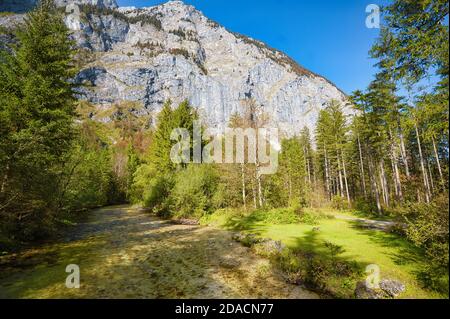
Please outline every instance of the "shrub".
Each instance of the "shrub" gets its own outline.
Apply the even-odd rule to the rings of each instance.
[[[333,196],[331,201],[332,203],[332,207],[336,209],[342,210],[350,208],[348,207],[348,203],[346,199],[347,198],[345,198],[341,196],[335,195],[337,196]]]
[[[189,165],[186,169],[179,172],[178,173],[175,179],[175,184],[171,196],[173,204],[174,215],[177,217],[195,217],[199,218],[208,213],[211,213],[214,208],[213,197],[217,189],[218,181],[218,176],[214,168],[208,165]]]
[[[265,213],[266,217],[265,220],[267,223],[274,224],[294,224],[299,222],[299,215],[296,209],[290,208],[277,208],[279,209],[274,209],[269,211]]]
[[[272,209],[268,211],[259,210],[252,213],[252,218],[264,223],[271,224],[294,224],[300,222],[300,217],[296,209],[292,208],[275,208],[277,209]]]
[[[310,225],[316,225],[318,224],[320,219],[318,215],[310,212],[308,211],[303,211],[300,216],[300,220],[298,220],[302,223]]]
[[[169,48],[169,53],[173,55],[177,55],[182,56],[186,59],[188,59],[190,58],[190,54],[189,53],[186,49],[178,48],[171,48],[170,50]]]
[[[175,35],[183,39],[186,39],[187,36],[185,31],[183,29],[179,28],[175,30],[170,30],[167,32]]]
[[[161,174],[152,164],[146,164],[139,166],[134,174],[133,181],[129,195],[130,200],[134,203],[139,203],[146,207],[151,209],[156,215],[163,217],[169,217],[171,204],[169,194],[173,186],[173,177],[167,174]]]
[[[329,242],[324,242],[323,247],[327,253],[325,253],[320,249],[316,251],[297,249],[285,249],[273,259],[284,273],[289,282],[304,285],[311,289],[335,298],[353,298],[355,284],[363,275],[362,266],[353,261],[348,261],[340,256],[343,252],[342,247]]]
[[[167,175],[157,175],[149,181],[148,185],[144,191],[143,196],[143,202],[145,207],[153,208],[152,209],[153,212],[162,217],[170,217],[170,199],[168,196],[170,192],[172,185],[172,179]]]
[[[419,277],[427,287],[442,292],[448,293],[448,286],[449,248],[449,215],[448,196],[445,194],[437,198],[431,204],[419,203],[411,203],[402,208],[398,212],[406,222],[408,226],[405,232],[408,239],[414,243],[415,245],[424,249],[429,261],[419,276]]]
[[[379,213],[377,212],[377,208],[375,203],[371,201],[369,201],[363,198],[359,198],[355,200],[353,204],[354,204],[355,211],[356,210],[365,214],[370,214],[368,215],[375,214],[379,217]]]

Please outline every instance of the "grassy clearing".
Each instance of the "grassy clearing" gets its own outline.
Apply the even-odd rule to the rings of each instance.
[[[346,267],[355,268],[352,272],[344,276],[336,276],[334,271],[312,275],[323,276],[329,292],[338,297],[351,297],[357,281],[365,277],[363,271],[368,264],[377,264],[380,268],[382,278],[399,280],[406,285],[406,290],[399,298],[448,298],[446,296],[424,289],[417,277],[425,263],[423,252],[412,245],[404,239],[396,235],[378,231],[359,228],[356,222],[331,218],[332,215],[341,215],[341,212],[333,211],[306,211],[306,215],[317,215],[314,219],[314,223],[294,222],[284,224],[267,222],[273,218],[263,218],[262,212],[245,214],[236,211],[222,210],[201,222],[211,224],[225,228],[253,233],[262,238],[269,238],[281,241],[296,254],[300,264],[292,266],[297,269],[308,266],[300,262],[311,253],[320,261],[326,261],[327,267],[337,264],[333,259],[331,246],[341,247],[343,251],[338,253],[336,259]],[[286,261],[291,264],[293,260],[284,258],[283,263],[286,267]],[[347,212],[347,216],[357,216]]]

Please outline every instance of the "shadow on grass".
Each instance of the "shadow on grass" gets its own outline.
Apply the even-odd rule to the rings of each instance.
[[[350,256],[341,256],[345,251],[342,247],[321,239],[317,231],[313,230],[306,232],[305,236],[296,238],[296,244],[293,250],[294,262],[290,260],[286,271],[296,273],[299,281],[309,289],[316,291],[329,298],[353,298],[356,284],[363,276],[364,265],[356,261]]]
[[[250,232],[260,237],[267,227],[263,222],[264,218],[262,215],[256,214],[250,214],[245,216],[233,216],[227,220],[224,226],[225,229],[235,231],[239,231]]]
[[[366,211],[356,210],[351,212],[352,214],[353,215],[358,218],[366,219],[378,221],[388,221],[392,222],[396,220],[391,216],[389,215],[381,215],[377,213],[365,212]]]
[[[361,234],[365,235],[373,242],[383,247],[390,248],[390,252],[384,253],[397,265],[402,266],[407,265],[411,268],[410,272],[420,284],[422,288],[442,294],[448,297],[448,272],[441,268],[435,266],[429,262],[424,250],[421,248],[415,246],[406,239],[396,234],[362,228],[357,222],[352,222],[352,228],[356,229]]]
[[[355,221],[351,221],[350,224],[352,228],[356,230],[360,234],[368,237],[373,242],[382,247],[390,248],[392,249],[390,253],[386,253],[392,260],[395,264],[400,265],[415,264],[422,265],[426,263],[426,258],[423,250],[413,245],[399,235],[378,230],[368,229],[364,227],[359,223]]]

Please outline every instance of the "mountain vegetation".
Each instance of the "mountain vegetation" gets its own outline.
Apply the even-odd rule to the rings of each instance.
[[[355,110],[355,116],[346,116],[342,102],[331,100],[320,113],[314,132],[305,127],[298,136],[282,139],[278,172],[272,175],[260,175],[260,163],[216,164],[176,164],[171,161],[170,152],[175,142],[170,137],[175,128],[184,128],[191,132],[199,114],[187,101],[175,106],[168,100],[151,126],[152,118],[140,118],[117,104],[113,123],[98,123],[85,116],[92,106],[74,98],[75,87],[71,80],[76,74],[77,54],[60,14],[50,0],[42,0],[38,8],[27,14],[25,24],[15,31],[17,42],[0,51],[0,246],[5,250],[54,235],[63,227],[80,219],[90,208],[126,202],[142,205],[161,218],[209,220],[219,212],[234,210],[234,229],[244,229],[254,221],[271,224],[315,224],[319,219],[333,219],[316,211],[355,211],[367,218],[391,220],[397,224],[392,231],[426,257],[428,262],[419,271],[419,279],[425,289],[448,295],[449,220],[448,193],[449,154],[448,135],[448,48],[448,2],[443,0],[395,0],[383,10],[386,24],[369,54],[378,61],[378,73],[369,87],[352,93],[349,102]],[[343,248],[326,242],[327,258],[316,257],[303,264],[291,264],[300,255],[305,258],[306,251],[297,251],[297,255],[279,256],[279,263],[292,274],[297,270],[314,287],[326,291],[329,271],[337,278],[359,276],[360,271],[355,263],[338,261]],[[229,127],[256,128],[264,126],[266,117],[251,98],[243,100],[243,111],[230,119]],[[421,88],[423,78],[434,78],[432,87]],[[190,155],[196,146],[191,142]]]

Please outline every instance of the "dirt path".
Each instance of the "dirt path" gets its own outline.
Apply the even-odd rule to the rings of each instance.
[[[144,212],[124,206],[96,210],[92,213],[89,221],[78,226],[61,242],[25,251],[19,254],[0,257],[0,298],[256,298],[319,298],[316,294],[286,283],[278,272],[272,269],[268,261],[255,255],[248,249],[232,241],[230,232],[207,227],[176,225],[151,217]],[[65,287],[66,274],[65,269],[68,264],[76,264],[80,267],[81,277],[81,289],[69,289]]]
[[[360,218],[353,217],[341,215],[335,215],[335,218],[343,220],[346,220],[356,222],[363,226],[368,228],[375,229],[383,231],[389,231],[389,229],[399,224],[392,221],[383,221],[375,220]],[[402,226],[406,227],[406,224]]]

